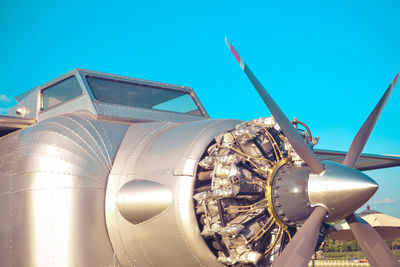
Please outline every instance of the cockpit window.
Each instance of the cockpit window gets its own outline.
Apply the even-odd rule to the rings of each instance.
[[[201,112],[190,94],[183,92],[136,83],[101,78],[90,76],[85,76],[88,82],[96,99],[101,102],[151,109],[175,112],[199,116],[203,116]]]
[[[69,100],[82,94],[82,90],[80,86],[76,77],[72,76],[68,78],[50,86],[42,90],[41,95],[42,93],[42,107],[41,105],[42,110],[45,110],[59,104]]]

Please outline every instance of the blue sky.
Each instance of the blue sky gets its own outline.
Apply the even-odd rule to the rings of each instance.
[[[226,35],[290,119],[295,116],[309,125],[313,134],[321,137],[318,148],[347,150],[354,136],[400,68],[400,36],[399,1],[286,1],[282,3],[267,1],[85,1],[35,1],[1,0],[0,8],[0,113],[4,113],[14,102],[13,97],[27,90],[44,83],[76,67],[193,87],[212,118],[235,118],[247,120],[270,114],[223,42]],[[364,151],[368,153],[400,154],[400,86],[397,87],[389,100]],[[400,217],[400,167],[367,173],[380,184],[380,189],[370,202],[372,208]]]

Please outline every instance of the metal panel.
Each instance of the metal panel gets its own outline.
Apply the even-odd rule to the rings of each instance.
[[[18,112],[16,112],[18,108],[24,108],[26,112],[25,118],[37,120],[40,103],[40,101],[38,87],[35,88],[30,90],[29,94],[22,99],[13,107],[7,112],[7,115],[12,116],[16,116]]]
[[[353,168],[363,171],[378,169],[400,166],[400,156],[380,155],[362,153]],[[341,164],[346,156],[347,152],[345,152],[330,150],[315,149],[314,152],[317,156],[320,161],[324,160],[333,161]]]
[[[137,83],[141,84],[154,86],[164,88],[176,90],[190,93],[194,90],[190,87],[172,84],[153,81],[135,78],[132,77],[113,74],[95,71],[79,68],[75,69],[82,75],[82,78],[87,75],[88,75],[105,78],[109,78],[118,80],[123,81]]]
[[[93,104],[90,100],[90,98],[84,92],[84,94],[78,97],[72,99],[63,103],[48,109],[40,112],[38,116],[38,120],[42,120],[68,113],[80,111],[86,111],[91,113],[95,115],[96,113],[95,108],[94,110]]]
[[[0,205],[0,266],[120,266],[115,256],[107,234],[104,212],[105,186],[114,158],[127,126],[97,121],[95,117],[87,113],[75,113],[45,120],[23,130],[9,134],[0,140]]]
[[[8,116],[0,115],[0,137],[12,132],[20,129],[25,128],[37,122],[35,119],[31,119]]]
[[[131,121],[160,121],[183,122],[194,121],[207,119],[206,117],[183,114],[163,111],[132,107],[112,104],[108,104],[97,102],[95,102],[95,106],[98,114],[101,116],[106,116],[120,118],[131,119]]]
[[[123,266],[165,266],[166,262],[170,266],[220,266],[204,241],[197,225],[194,208],[193,193],[197,163],[211,141],[220,133],[235,126],[240,121],[234,120],[206,120],[180,124],[166,122],[134,124],[129,128],[118,153],[107,184],[106,207],[106,213],[107,227],[114,250]],[[173,192],[173,199],[171,205],[160,213],[147,220],[134,225],[122,217],[117,208],[116,198],[121,188],[128,182],[134,180],[145,180],[159,183]]]
[[[308,196],[311,207],[320,206],[324,207],[328,213],[326,221],[333,222],[349,215],[359,208],[371,198],[378,188],[376,182],[362,172],[335,162],[324,161],[325,172],[318,174],[310,174],[308,181]]]

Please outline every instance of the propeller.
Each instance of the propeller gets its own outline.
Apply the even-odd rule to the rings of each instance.
[[[299,156],[308,164],[311,169],[313,174],[320,175],[320,179],[325,179],[323,172],[325,168],[315,155],[310,147],[299,134],[276,103],[261,84],[249,68],[229,41],[225,38],[226,43],[250,81],[256,89],[278,124],[291,145]],[[280,255],[274,262],[274,266],[307,266],[316,246],[317,238],[321,225],[330,210],[329,208],[317,205],[309,216]],[[399,264],[382,239],[371,226],[353,213],[346,218],[363,252],[373,266],[399,266]],[[357,134],[343,163],[344,166],[349,167],[345,171],[349,179],[353,178],[351,169],[359,157],[388,99],[397,81],[399,75],[398,73],[387,90]],[[374,193],[376,189],[367,194],[368,199]]]
[[[371,266],[400,266],[400,265],[383,240],[372,226],[371,226],[357,215],[353,213],[345,218],[362,251],[367,258]],[[397,74],[380,100],[363,125],[355,137],[345,158],[343,165],[353,168],[367,142],[370,135],[385,105],[397,82],[399,74]]]
[[[355,137],[344,160],[342,164],[349,167],[353,168],[367,142],[372,131],[384,107],[396,84],[398,79],[399,73],[398,73],[393,80],[376,106],[362,126],[361,128]]]
[[[312,151],[310,147],[300,135],[276,103],[261,84],[249,68],[229,41],[225,38],[226,43],[231,51],[267,106],[276,121],[279,125],[282,131],[296,152],[310,167],[313,173],[318,174],[324,171],[324,167]],[[307,266],[308,263],[315,249],[318,233],[327,213],[327,211],[324,207],[317,206],[284,250],[278,258],[274,266],[296,266],[292,264],[294,262],[299,266]],[[291,257],[295,254],[295,259]]]
[[[374,228],[359,216],[353,213],[345,218],[362,251],[368,260],[371,266],[376,267],[391,267],[400,266],[400,264],[390,250],[384,241]]]
[[[296,152],[310,167],[313,173],[317,174],[322,173],[325,168],[317,158],[313,152],[310,147],[300,135],[279,107],[255,76],[250,69],[242,59],[238,53],[228,40],[229,39],[225,38],[226,43],[240,65],[254,86],[276,121],[279,125],[282,131]]]
[[[274,263],[274,266],[286,267],[299,266],[307,266],[313,253],[314,253],[318,239],[318,234],[320,230],[321,225],[325,218],[327,213],[326,209],[320,206],[317,206],[299,230],[298,230],[293,238],[285,248]]]

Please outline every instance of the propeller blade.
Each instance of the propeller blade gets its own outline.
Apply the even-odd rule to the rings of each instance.
[[[344,161],[343,160],[343,165],[350,167],[354,166],[367,142],[370,135],[383,109],[385,105],[397,82],[399,76],[399,72],[389,86],[382,97],[361,128],[355,137],[352,143]]]
[[[372,226],[370,226],[367,222],[357,215],[356,216],[354,213],[345,218],[350,227],[363,253],[372,267],[381,267],[385,266],[389,267],[400,266],[400,264],[390,250],[384,241],[381,237]]]
[[[279,107],[268,93],[249,68],[229,41],[225,38],[226,43],[253,85],[264,102],[279,125],[282,131],[295,151],[311,168],[313,173],[317,174],[321,173],[325,169],[321,163],[317,158],[312,151],[310,147],[305,141],[298,133],[291,123]]]
[[[352,232],[363,252],[367,258],[371,266],[400,266],[400,264],[391,252],[384,241],[374,228],[360,217],[354,213],[346,217],[346,220],[349,225]],[[395,77],[374,109],[369,116],[355,137],[343,162],[343,165],[350,167],[354,166],[366,144],[375,125],[384,107],[396,84],[399,76],[399,72]]]
[[[279,256],[272,266],[277,267],[303,267],[307,266],[309,262],[311,257],[315,250],[321,225],[324,220],[327,213],[326,209],[320,206],[317,206],[301,227],[296,233],[292,239]]]

